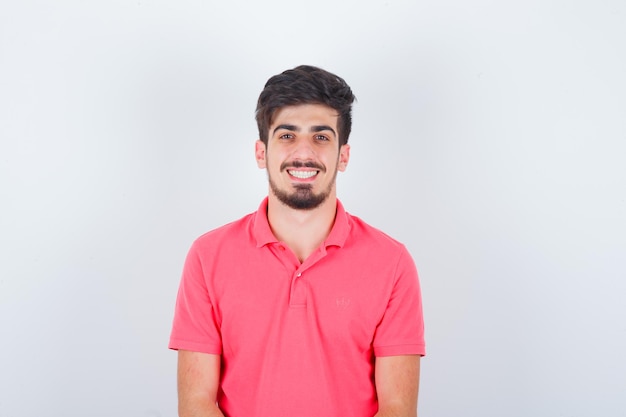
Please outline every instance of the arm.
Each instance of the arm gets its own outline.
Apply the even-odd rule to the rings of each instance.
[[[417,400],[419,384],[420,362],[420,355],[399,355],[395,356],[377,357],[375,364],[375,383],[379,406],[379,410],[374,417],[417,417]]]
[[[180,417],[223,417],[223,415],[217,406],[216,399],[220,376],[220,355],[209,354],[182,350],[178,350],[178,409]]]

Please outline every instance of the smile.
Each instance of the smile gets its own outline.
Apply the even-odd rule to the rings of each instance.
[[[318,174],[319,171],[308,171],[310,170],[305,171],[291,170],[287,170],[288,173],[292,176],[301,179],[306,179],[311,178]]]

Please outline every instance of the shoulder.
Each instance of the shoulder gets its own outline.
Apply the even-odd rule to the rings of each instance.
[[[383,283],[385,289],[380,290],[379,293],[391,296],[393,289],[399,286],[398,288],[414,288],[418,283],[416,263],[404,244],[377,228],[370,225],[358,217],[349,215],[350,234],[344,247],[344,259],[349,259],[351,269],[361,271],[361,277],[366,277],[370,286],[377,282]]]
[[[377,228],[372,226],[364,221],[359,217],[348,214],[348,220],[350,224],[350,231],[349,236],[344,246],[350,256],[356,259],[367,259],[367,265],[373,268],[377,266],[385,268],[391,267],[397,270],[411,269],[415,269],[414,259],[404,244]]]
[[[194,240],[190,249],[201,252],[212,251],[225,245],[229,246],[234,245],[245,245],[247,241],[251,239],[252,227],[256,213],[251,213],[239,219],[204,233]]]
[[[396,252],[402,252],[406,251],[404,244],[377,228],[369,224],[357,216],[346,213],[350,226],[350,231],[351,240],[357,244],[370,246]]]

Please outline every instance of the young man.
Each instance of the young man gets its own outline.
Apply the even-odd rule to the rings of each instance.
[[[344,80],[320,68],[301,66],[270,78],[259,98],[256,113],[260,139],[256,143],[255,155],[258,166],[268,172],[269,194],[255,213],[203,235],[192,244],[183,271],[169,348],[178,350],[179,416],[279,417],[416,416],[420,357],[425,354],[421,297],[415,265],[404,246],[345,211],[336,196],[336,174],[346,169],[350,154],[351,107],[355,97]]]

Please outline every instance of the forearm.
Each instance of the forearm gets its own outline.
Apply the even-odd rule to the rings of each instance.
[[[220,370],[220,356],[218,355],[180,350],[178,358],[178,412],[180,417],[224,417],[224,415],[217,406],[216,399],[219,384]]]
[[[395,408],[391,407],[386,407],[388,408],[383,408],[379,409],[377,413],[372,417],[417,417],[417,413],[416,410],[407,409],[403,407],[399,407]]]
[[[198,401],[193,402],[188,400],[187,402],[179,404],[179,417],[224,417],[224,415],[219,409],[217,405],[213,403],[202,402]]]
[[[417,400],[419,388],[420,355],[399,355],[398,356],[378,357],[375,364],[375,378],[379,409],[374,417],[417,417]]]

